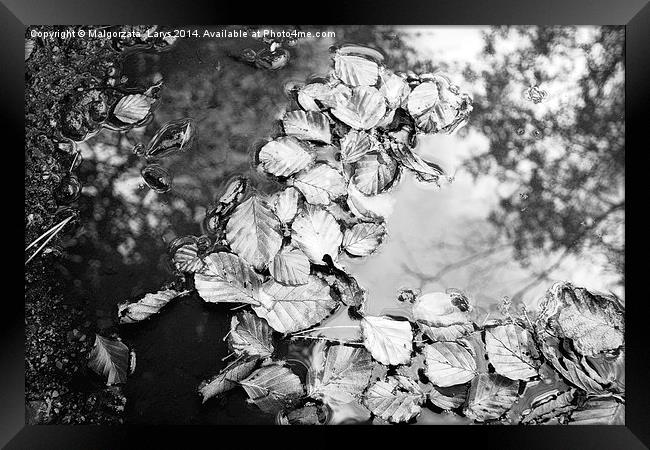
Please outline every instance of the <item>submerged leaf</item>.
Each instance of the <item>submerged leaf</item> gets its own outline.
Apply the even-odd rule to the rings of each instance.
[[[305,254],[313,264],[324,264],[323,258],[328,255],[334,260],[338,259],[339,250],[343,237],[339,225],[334,216],[322,208],[310,205],[306,205],[305,209],[299,213],[293,223],[291,232],[292,240]]]
[[[342,244],[345,251],[352,255],[359,256],[366,256],[372,254],[379,246],[382,242],[386,234],[386,229],[383,224],[373,223],[360,223],[347,230],[344,235]]]
[[[121,324],[140,322],[159,312],[162,307],[163,307],[173,299],[188,293],[188,291],[181,292],[171,289],[167,289],[153,293],[149,293],[137,302],[133,303],[126,302],[118,305],[118,316]]]
[[[213,303],[228,302],[237,302],[255,304],[259,304],[258,296],[261,285],[261,281],[258,276],[243,259],[233,254],[222,252],[209,254],[205,259],[206,267],[203,272],[195,274],[195,287],[200,297],[205,301]]]
[[[399,321],[387,317],[371,316],[366,316],[361,321],[361,327],[365,346],[376,360],[385,365],[394,365],[405,364],[409,362],[411,355],[413,343],[413,335],[410,323],[407,321]]]
[[[322,397],[325,403],[348,403],[359,399],[369,382],[372,370],[372,361],[368,352],[362,348],[356,348],[343,345],[331,345],[324,350],[325,356],[321,357],[322,365],[311,369],[308,376],[308,392],[310,396]]]
[[[278,252],[269,268],[271,274],[276,281],[285,285],[300,285],[308,282],[310,271],[310,262],[306,255],[299,249],[289,247],[285,247]]]
[[[216,376],[209,380],[203,381],[199,386],[198,391],[202,398],[203,404],[210,398],[223,394],[237,386],[239,382],[249,376],[253,371],[259,360],[259,356],[249,356],[247,357],[241,357],[234,361],[221,371]]]
[[[424,353],[426,360],[426,373],[428,377],[434,385],[442,387],[452,386],[465,383],[473,379],[477,373],[477,368],[475,360],[471,353],[463,346],[454,342],[435,342],[424,347]]]
[[[292,180],[293,186],[297,188],[304,196],[308,203],[316,205],[327,205],[332,201],[346,194],[345,180],[342,175],[335,169],[324,163],[320,163],[308,170],[301,172]]]
[[[490,362],[494,367],[497,373],[513,380],[526,380],[537,375],[537,364],[534,358],[537,356],[532,337],[528,331],[514,324],[510,324],[487,329],[485,335],[485,339],[486,347]]]
[[[97,374],[107,379],[107,385],[119,384],[126,382],[129,363],[129,357],[130,353],[128,347],[118,339],[113,339],[105,338],[97,334],[93,348],[90,352],[88,366]]]
[[[300,139],[320,142],[328,144],[331,143],[330,123],[328,117],[319,112],[295,110],[285,113],[282,120],[285,132],[288,136],[294,136]]]
[[[310,275],[308,282],[304,285],[294,286],[285,286],[273,280],[264,283],[260,297],[261,305],[253,308],[258,316],[265,319],[274,330],[283,333],[289,333],[299,331],[310,327],[320,322],[331,313],[337,304],[330,294],[330,288],[325,282],[318,278]]]
[[[232,317],[228,338],[228,344],[232,351],[239,355],[243,355],[257,356],[261,358],[270,357],[274,350],[272,338],[272,330],[266,321],[247,311],[243,311]]]
[[[280,232],[280,223],[268,204],[257,195],[253,195],[248,200],[237,206],[226,226],[226,237],[232,249],[241,257],[259,270],[264,269],[282,246],[282,236]]]
[[[518,397],[519,382],[510,380],[498,374],[490,374],[482,373],[475,377],[472,381],[466,406],[464,411],[467,416],[478,421],[484,421],[498,419],[512,406]]]
[[[313,161],[315,155],[297,139],[291,136],[284,136],[271,141],[264,145],[259,151],[258,158],[261,166],[264,171],[277,176],[287,177],[296,173],[308,167]]]
[[[421,410],[420,404],[424,401],[425,396],[416,383],[408,378],[401,376],[390,376],[383,380],[374,382],[368,389],[366,393],[364,403],[373,414],[393,423],[407,422],[418,415]]]
[[[343,93],[337,96],[337,105],[331,111],[334,116],[352,128],[359,130],[367,130],[376,126],[384,116],[386,112],[386,103],[384,98],[376,88],[365,86],[359,86],[352,89],[351,94]]]
[[[242,386],[250,398],[259,408],[268,413],[276,413],[280,411],[297,398],[303,395],[304,389],[300,380],[289,368],[278,364],[273,364],[262,366],[245,379],[240,382]]]

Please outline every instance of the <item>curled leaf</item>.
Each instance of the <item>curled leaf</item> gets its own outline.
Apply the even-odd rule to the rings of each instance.
[[[97,374],[107,379],[107,385],[119,384],[126,382],[129,365],[129,350],[127,346],[118,339],[113,339],[105,338],[97,334],[93,348],[90,352],[88,366]]]
[[[625,405],[615,399],[611,398],[609,399],[591,399],[586,402],[578,409],[573,412],[570,417],[570,425],[625,425]]]
[[[391,152],[397,161],[405,167],[413,172],[420,181],[438,184],[438,180],[445,172],[440,166],[432,162],[425,161],[418,155],[414,154],[406,145],[394,144],[390,146]]]
[[[152,293],[148,293],[141,299],[134,303],[130,303],[126,302],[118,305],[118,315],[121,324],[140,322],[159,312],[162,307],[169,303],[173,299],[188,293],[188,291],[181,292],[171,289],[167,289]]]

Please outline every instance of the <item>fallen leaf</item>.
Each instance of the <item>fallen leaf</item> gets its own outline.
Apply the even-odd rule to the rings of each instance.
[[[349,208],[355,216],[365,219],[383,221],[392,214],[396,200],[394,195],[387,193],[383,193],[372,196],[368,196],[362,193],[351,183],[348,186],[348,194],[347,203]]]
[[[376,84],[379,74],[379,67],[377,63],[363,57],[354,55],[344,55],[337,53],[334,58],[334,69],[336,77],[349,86],[371,86]]]
[[[426,361],[426,374],[433,384],[437,386],[444,387],[452,386],[465,383],[473,379],[477,373],[477,368],[475,360],[472,354],[463,346],[454,342],[437,342],[424,346],[424,353]]]
[[[113,109],[113,115],[122,122],[128,124],[134,124],[143,121],[149,114],[153,103],[153,99],[147,96],[140,94],[135,94],[122,97]]]
[[[385,190],[392,185],[398,174],[398,167],[394,159],[386,154],[382,155],[374,154],[366,154],[359,159],[355,164],[354,171],[351,181],[360,192],[366,195],[375,195]]]
[[[142,321],[159,312],[161,308],[177,297],[187,294],[190,291],[178,291],[171,289],[167,289],[152,293],[148,293],[141,299],[134,303],[125,302],[118,305],[118,316],[121,324],[134,323]]]
[[[277,176],[286,177],[290,176],[310,166],[314,160],[315,156],[307,147],[294,137],[290,136],[284,136],[271,141],[264,145],[260,150],[258,155],[258,159],[263,170],[269,173]]]
[[[352,129],[340,140],[341,154],[341,161],[345,163],[354,163],[366,154],[379,148],[379,142],[373,137],[364,131],[360,131]]]
[[[386,229],[384,225],[380,223],[360,223],[355,225],[344,233],[342,244],[345,251],[350,254],[356,256],[366,256],[371,254],[380,246],[386,235]]]
[[[385,365],[394,365],[405,364],[409,362],[411,355],[413,343],[413,335],[410,323],[407,321],[399,321],[387,317],[373,316],[365,316],[361,321],[361,327],[364,341],[364,345],[372,355],[374,359]]]
[[[326,115],[319,112],[311,111],[306,111],[297,110],[285,113],[282,120],[285,133],[290,136],[294,136],[302,140],[321,142],[327,144],[331,144],[330,122]]]
[[[107,379],[107,385],[125,383],[127,379],[127,373],[129,366],[129,350],[127,346],[118,339],[113,339],[105,338],[97,334],[93,348],[90,352],[88,366],[97,374]]]
[[[276,215],[282,223],[287,224],[291,222],[296,216],[298,209],[299,192],[294,187],[290,187],[278,192],[272,196],[269,203],[271,204]]]
[[[269,268],[272,277],[281,284],[288,285],[301,285],[307,283],[310,275],[310,263],[308,258],[300,249],[289,247],[285,247],[278,252]]]
[[[383,380],[377,381],[370,385],[365,396],[364,403],[372,413],[384,420],[394,423],[407,422],[418,415],[421,410],[420,404],[424,401],[425,396],[416,383],[406,377],[400,376],[390,376]]]
[[[196,273],[194,277],[195,287],[200,297],[205,301],[213,303],[230,302],[259,304],[258,296],[261,285],[261,281],[259,277],[243,259],[234,254],[223,252],[209,254],[205,259],[206,267],[202,273]]]
[[[569,425],[625,425],[625,405],[622,403],[612,398],[613,399],[590,399],[581,407],[573,412],[570,417]]]
[[[469,384],[454,385],[456,386],[443,387],[435,386],[429,391],[428,396],[430,402],[434,405],[445,411],[453,410],[461,407],[465,402],[467,398],[469,388]]]
[[[512,407],[518,397],[519,382],[510,380],[498,374],[493,374],[481,373],[472,380],[466,406],[464,410],[466,416],[478,421],[485,421],[498,419],[508,410]]]
[[[427,161],[412,152],[406,145],[398,144],[394,144],[390,146],[391,152],[396,160],[402,165],[413,172],[418,180],[425,182],[439,184],[438,182],[441,176],[445,174],[444,170],[438,165],[432,162]]]
[[[367,86],[357,86],[352,89],[351,93],[341,92],[337,97],[337,104],[331,111],[333,115],[347,125],[358,130],[368,130],[376,126],[384,116],[386,112],[386,103],[384,98],[376,88]]]
[[[230,330],[227,337],[229,348],[238,355],[258,356],[260,358],[265,358],[271,356],[274,350],[272,335],[273,330],[271,329],[266,321],[247,311],[243,311],[232,317],[231,321]]]
[[[249,356],[247,357],[241,357],[234,361],[221,371],[214,377],[209,380],[203,381],[199,386],[198,391],[202,398],[203,404],[209,399],[213,397],[218,396],[238,386],[238,383],[250,375],[256,366],[259,360],[259,356]]]
[[[287,367],[277,364],[270,364],[259,368],[249,376],[241,381],[241,385],[244,389],[251,400],[254,403],[262,410],[268,413],[276,413],[282,410],[293,401],[304,394],[304,388],[299,378]]]
[[[298,189],[304,196],[307,202],[314,205],[327,205],[332,201],[346,194],[345,180],[342,175],[335,169],[324,163],[319,163],[310,169],[299,173],[295,178],[291,180],[292,185]]]
[[[305,209],[300,212],[292,224],[291,233],[292,242],[302,250],[312,263],[317,264],[324,264],[323,258],[328,255],[334,260],[338,259],[339,250],[343,237],[338,223],[332,214],[319,207],[311,205],[306,205]]]
[[[538,355],[532,337],[528,331],[521,327],[514,324],[508,324],[506,325],[488,328],[485,333],[485,342],[488,355],[490,362],[494,367],[496,372],[512,380],[526,380],[537,375],[537,368],[538,364],[535,359]]]

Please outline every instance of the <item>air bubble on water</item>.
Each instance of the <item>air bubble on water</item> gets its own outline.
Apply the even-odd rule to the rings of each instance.
[[[172,184],[172,178],[168,171],[158,164],[150,164],[142,169],[141,173],[143,181],[153,190],[158,193],[165,193],[171,190]]]

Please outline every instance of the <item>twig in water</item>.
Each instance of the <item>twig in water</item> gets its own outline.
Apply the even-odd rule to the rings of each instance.
[[[70,216],[48,230],[40,236],[34,241],[26,247],[25,251],[38,243],[42,238],[48,237],[43,243],[28,259],[25,263],[26,266],[56,235],[60,231],[64,228],[67,223],[71,220],[73,216]]]

